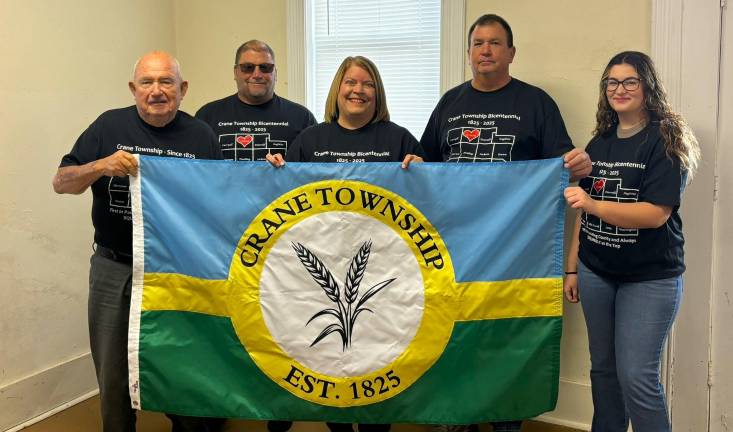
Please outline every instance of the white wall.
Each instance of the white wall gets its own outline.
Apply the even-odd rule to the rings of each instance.
[[[36,0],[0,0],[0,58],[4,59],[0,74],[0,144],[3,151],[0,166],[5,181],[0,182],[0,431],[11,427],[97,389],[88,347],[87,324],[88,259],[92,252],[91,197],[89,192],[79,196],[59,196],[52,192],[51,181],[62,155],[68,152],[81,132],[104,110],[134,104],[127,86],[135,59],[153,49],[164,49],[178,56],[191,88],[181,107],[192,114],[205,102],[234,93],[236,87],[231,76],[235,49],[247,39],[258,38],[268,41],[276,52],[279,74],[277,92],[287,96],[285,0],[272,0],[266,3],[229,0],[213,3],[197,0],[122,1],[68,0],[63,2]]]
[[[168,1],[87,1],[1,0],[0,5],[0,55],[4,62],[0,72],[0,149],[0,171],[3,179],[0,183],[0,431],[4,429],[93,390],[96,386],[89,356],[86,316],[88,261],[91,251],[90,195],[58,196],[52,192],[51,180],[62,155],[70,150],[76,138],[103,110],[134,103],[127,86],[136,57],[153,48],[174,49],[172,3]]]

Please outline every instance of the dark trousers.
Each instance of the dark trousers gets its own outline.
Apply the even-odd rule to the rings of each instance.
[[[513,421],[495,422],[491,422],[494,432],[518,432],[521,430],[522,422],[521,420],[519,421]]]
[[[91,352],[95,367],[99,389],[103,428],[103,432],[135,432],[136,411],[132,409],[129,395],[128,382],[127,345],[131,286],[131,266],[113,261],[95,253],[90,260],[88,312],[88,320]]]
[[[103,428],[103,432],[136,432],[136,411],[131,406],[128,384],[128,356],[127,349],[132,273],[132,267],[128,264],[117,262],[102,256],[97,251],[90,259],[88,319],[91,352],[98,381]],[[211,432],[219,430],[224,420],[188,417],[166,414],[172,423],[172,432]]]

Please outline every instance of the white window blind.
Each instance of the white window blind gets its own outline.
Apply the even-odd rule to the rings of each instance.
[[[375,63],[384,81],[388,107],[392,121],[410,130],[416,138],[420,138],[429,116],[438,100],[440,92],[440,44],[441,0],[386,0],[374,1],[352,0],[310,0],[309,4],[310,30],[308,49],[309,76],[307,105],[321,121],[323,117],[325,102],[330,85],[338,67],[346,56],[363,55]]]

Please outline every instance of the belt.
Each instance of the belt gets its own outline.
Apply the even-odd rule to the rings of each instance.
[[[100,245],[96,245],[96,253],[101,256],[119,263],[130,265],[132,265],[132,255],[114,250]]]

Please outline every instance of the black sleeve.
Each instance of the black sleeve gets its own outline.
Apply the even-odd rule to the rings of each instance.
[[[588,176],[578,180],[578,186],[582,188],[586,193],[590,194],[590,191],[592,184],[594,172],[596,172],[596,168],[593,167],[591,172]],[[594,150],[594,144],[599,140],[599,136],[593,136],[590,140],[586,146],[585,149],[593,161],[593,156],[591,156]]]
[[[421,145],[413,135],[408,131],[410,130],[405,129],[401,145],[404,153],[401,157],[402,160],[408,154],[412,154],[420,157],[424,159],[426,158],[425,153]]]
[[[195,114],[194,117],[198,119],[203,121],[208,124],[211,116],[210,113],[210,109],[208,108],[208,104],[206,104],[198,109]]]
[[[307,128],[308,127],[316,125],[318,123],[315,117],[312,112],[309,111],[311,110],[307,110],[308,117],[303,129]]]
[[[548,158],[561,156],[574,148],[572,141],[567,132],[565,125],[558,107],[549,95],[543,93],[544,99],[543,107],[544,109],[544,118],[541,137],[542,143],[542,158]]]
[[[91,124],[78,138],[70,152],[62,157],[59,167],[82,165],[100,159],[101,144],[100,133],[102,118],[101,116]]]
[[[223,160],[223,155],[221,145],[220,145],[216,136],[212,129],[208,128],[207,138],[208,138],[209,145],[211,149],[211,159],[216,160]]]
[[[195,113],[194,117],[202,121],[206,124],[208,128],[215,132],[215,121],[213,120],[214,116],[213,113],[213,109],[210,103],[203,106]]]
[[[658,205],[663,205],[675,207],[680,204],[684,178],[678,158],[668,156],[665,150],[662,137],[658,136],[653,148],[644,172],[644,177],[640,186],[639,197],[639,202],[647,202]]]
[[[419,143],[423,151],[425,161],[430,162],[442,162],[443,160],[441,148],[441,140],[439,134],[439,126],[438,124],[440,115],[439,113],[440,101],[433,111],[427,123]]]
[[[303,150],[303,130],[293,141],[290,145],[287,152],[285,156],[285,161],[290,162],[302,162],[306,161],[304,157]]]

